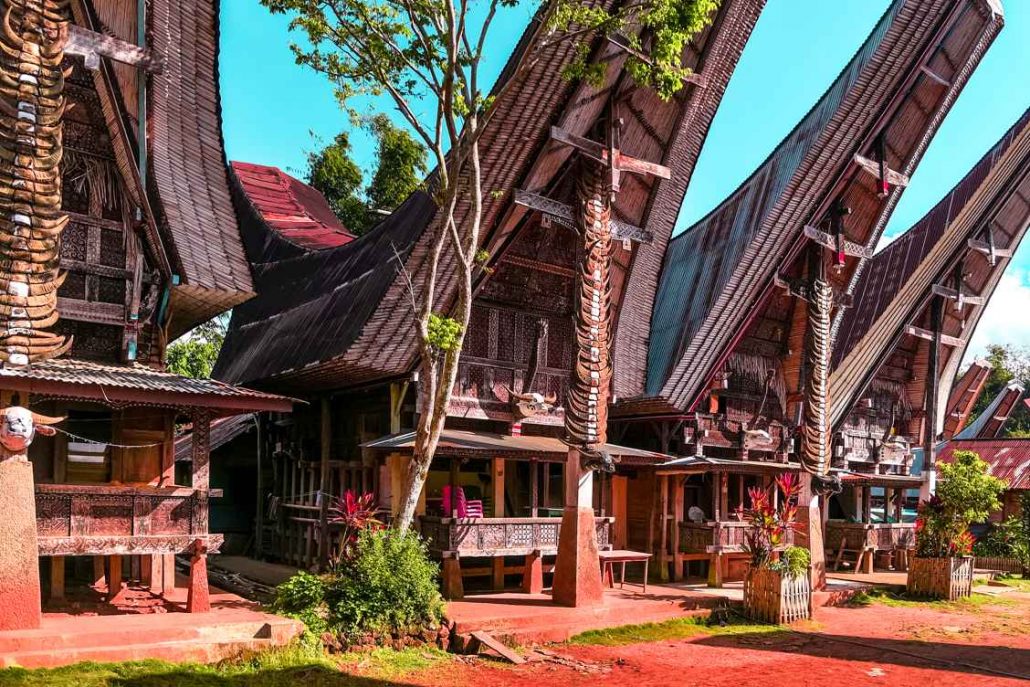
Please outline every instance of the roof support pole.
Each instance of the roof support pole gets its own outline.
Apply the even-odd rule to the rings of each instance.
[[[936,478],[936,456],[935,451],[937,419],[937,404],[939,392],[939,367],[944,300],[940,295],[933,295],[931,299],[930,309],[931,313],[931,331],[934,337],[929,346],[926,392],[926,411],[924,417],[923,437],[924,447],[923,484],[920,491],[920,498],[927,498],[935,492]]]
[[[328,521],[330,466],[330,454],[332,436],[331,425],[331,406],[329,397],[323,397],[321,401],[320,434],[320,458],[319,491],[318,568],[323,571],[327,566],[330,559]]]

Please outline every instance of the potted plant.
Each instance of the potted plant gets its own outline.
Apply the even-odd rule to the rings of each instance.
[[[991,513],[1001,507],[999,498],[1006,486],[1005,482],[988,474],[987,465],[975,452],[955,451],[952,462],[939,465],[939,477],[936,492],[930,499],[920,503],[916,525],[916,554],[908,570],[907,589],[910,595],[952,600],[971,594],[973,570],[972,549],[975,541],[968,528],[971,523],[985,521]]]
[[[809,577],[810,555],[807,549],[786,544],[788,533],[794,529],[797,512],[796,500],[801,490],[800,481],[795,473],[786,473],[777,477],[773,489],[780,491],[779,507],[774,506],[770,490],[752,486],[748,491],[750,506],[744,510],[744,518],[749,526],[745,536],[745,549],[750,557],[750,565],[744,581],[744,611],[748,618],[772,623],[781,624],[810,617],[811,586]]]

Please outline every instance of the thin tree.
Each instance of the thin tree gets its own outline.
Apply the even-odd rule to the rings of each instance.
[[[416,275],[407,275],[418,345],[420,409],[413,452],[404,486],[402,506],[394,526],[405,529],[411,524],[444,424],[471,313],[474,280],[489,258],[480,248],[484,200],[479,141],[497,105],[536,63],[533,54],[522,60],[504,83],[490,91],[482,76],[483,57],[491,47],[491,32],[500,13],[521,3],[511,0],[261,0],[274,13],[292,14],[291,29],[304,33],[307,44],[292,46],[298,62],[328,76],[344,109],[357,96],[385,97],[428,150],[436,166],[428,186],[438,207],[437,221],[431,225],[428,267]],[[583,46],[563,76],[595,82],[604,75],[603,65],[590,64],[590,42],[594,36],[619,34],[632,52],[626,67],[635,80],[668,99],[681,88],[690,72],[680,61],[687,43],[711,22],[720,0],[629,0],[610,7],[584,4],[581,0],[544,0],[536,56],[559,42],[571,41]],[[454,306],[444,298],[444,286],[457,282]],[[443,273],[452,264],[456,274]]]

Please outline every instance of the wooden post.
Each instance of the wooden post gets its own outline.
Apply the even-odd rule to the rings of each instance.
[[[669,503],[669,477],[666,475],[659,476],[660,482],[660,544],[658,560],[659,564],[659,577],[661,581],[668,581],[669,577],[668,560],[668,537]]]
[[[463,584],[459,560],[456,554],[450,553],[444,554],[442,565],[442,594],[446,600],[459,600],[463,598]]]
[[[104,557],[96,555],[92,557],[93,571],[92,580],[93,578],[92,586],[96,589],[101,588],[105,583],[105,574]]]
[[[891,521],[893,517],[892,509],[892,505],[894,490],[888,487],[884,488],[883,522],[886,523]]]
[[[63,600],[65,597],[65,559],[61,556],[50,556],[50,598],[52,601]]]
[[[543,502],[542,504],[545,509],[549,509],[551,500],[550,478],[551,466],[550,462],[544,462],[543,467]]]
[[[523,592],[529,594],[540,594],[543,590],[543,564],[541,552],[537,550],[532,552],[525,557],[522,587]]]
[[[936,444],[937,410],[939,390],[939,365],[944,302],[940,296],[935,295],[931,297],[930,309],[933,338],[929,345],[923,440],[924,446],[923,483],[921,487],[921,499],[927,499],[935,492],[936,482]],[[961,278],[955,288],[961,289]]]
[[[119,555],[107,556],[107,601],[114,604],[119,598],[124,588],[124,584],[122,580],[122,557]]]
[[[263,557],[264,545],[265,489],[263,471],[265,456],[264,422],[262,414],[255,413],[256,443],[256,496],[255,525],[254,558],[260,561]]]
[[[862,522],[868,524],[871,522],[871,487],[867,485],[862,487]]]
[[[328,521],[330,464],[332,434],[331,421],[331,406],[329,397],[322,397],[321,402],[321,411],[319,492],[318,557],[317,566],[319,570],[324,570],[328,564],[330,556],[329,548],[330,544]]]
[[[723,510],[724,507],[721,500],[722,493],[721,484],[722,473],[711,473],[712,481],[712,494],[713,510],[712,517],[713,521],[718,522],[722,520]]]
[[[494,458],[492,465],[492,486],[494,507],[493,512],[494,517],[503,518],[505,513],[505,458]],[[505,562],[504,557],[494,557],[493,562],[493,590],[502,591],[504,587],[504,572]]]
[[[721,520],[729,520],[729,515],[728,484],[728,473],[719,473],[720,489],[720,501],[722,512],[722,516]]]
[[[530,464],[531,499],[531,505],[530,514],[532,518],[538,517],[538,506],[539,496],[538,492],[539,464],[536,458],[532,458]]]
[[[208,506],[207,499],[210,486],[209,478],[210,438],[210,414],[206,411],[196,411],[193,416],[192,473],[192,485],[195,491],[194,497],[197,501],[194,509],[195,515],[194,534],[203,535],[194,542],[191,563],[187,610],[191,612],[197,611],[205,611],[209,609],[206,558],[206,536],[208,532]],[[171,560],[165,562],[165,575],[172,575],[174,580],[174,556],[170,556]]]
[[[190,581],[187,598],[187,613],[200,613],[210,611],[210,602],[206,563],[207,553],[207,545],[203,540],[199,539],[193,543],[190,570]]]
[[[674,503],[672,527],[673,577],[674,581],[680,581],[683,577],[683,561],[680,543],[680,524],[684,516],[684,488],[682,479],[678,476],[672,476],[674,493],[673,496]]]

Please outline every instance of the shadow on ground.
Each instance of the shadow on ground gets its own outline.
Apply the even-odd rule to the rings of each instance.
[[[1030,679],[1030,650],[1003,646],[993,646],[886,638],[857,637],[816,632],[777,632],[773,633],[754,633],[707,637],[696,640],[696,644],[716,647],[739,648],[805,655],[821,658],[853,660],[918,668],[938,669],[990,676],[1002,676]]]

